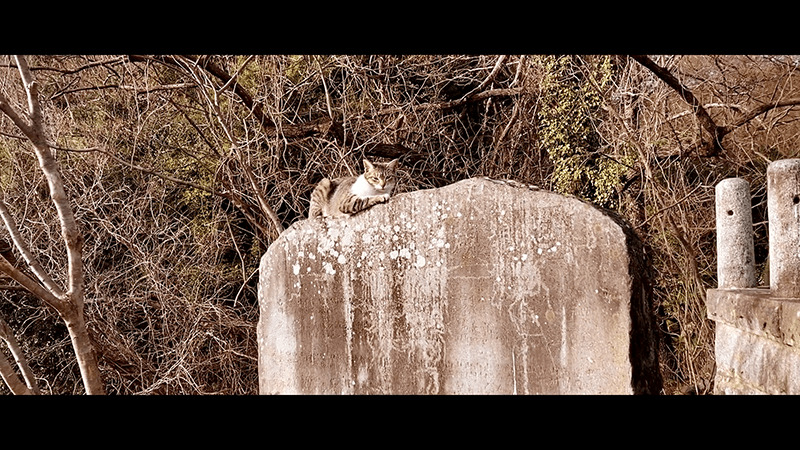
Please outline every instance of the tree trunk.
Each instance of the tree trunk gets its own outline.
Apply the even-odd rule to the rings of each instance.
[[[71,310],[68,315],[61,314],[66,324],[70,335],[73,347],[83,380],[86,393],[92,395],[105,395],[104,385],[101,378],[95,353],[84,318],[83,311],[83,302],[78,305],[71,303]]]
[[[80,369],[87,394],[105,394],[104,387],[100,376],[95,353],[86,326],[83,314],[84,302],[84,280],[82,256],[83,239],[66,193],[60,171],[60,167],[46,136],[41,106],[38,97],[38,87],[23,56],[15,56],[16,62],[27,95],[28,105],[27,114],[21,114],[14,109],[4,96],[0,92],[0,111],[10,118],[32,143],[41,169],[47,181],[51,198],[56,209],[62,236],[66,245],[68,289],[65,293],[57,285],[45,289],[17,270],[4,258],[0,258],[0,269],[20,283],[56,310],[67,325]],[[6,226],[13,237],[15,233],[13,222],[6,219],[9,214],[2,214]],[[15,239],[14,243],[23,255],[30,254],[20,240]],[[29,259],[28,264],[35,267],[33,260]],[[45,280],[50,278],[44,274],[39,276]]]

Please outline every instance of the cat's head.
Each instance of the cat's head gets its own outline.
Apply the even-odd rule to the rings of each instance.
[[[364,178],[376,189],[381,190],[390,189],[394,184],[394,174],[398,164],[398,158],[387,163],[373,163],[364,158],[363,162],[365,167]]]

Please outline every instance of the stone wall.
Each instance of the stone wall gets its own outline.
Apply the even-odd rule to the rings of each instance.
[[[716,394],[800,394],[800,308],[800,159],[774,161],[767,169],[769,240],[769,287],[756,287],[754,259],[750,185],[744,180],[736,178],[721,181],[716,188],[716,209],[718,276],[718,289],[707,290],[708,317],[715,322],[715,349],[716,369],[714,390]]]
[[[774,298],[769,289],[754,289],[721,289],[709,290],[707,301],[709,317],[715,321],[716,327],[715,357],[717,368],[715,379],[715,394],[800,394],[800,352],[797,348],[800,343],[800,301]]]
[[[259,284],[260,316],[258,327],[260,393],[373,394],[604,394],[658,393],[661,388],[646,266],[638,242],[627,227],[612,216],[584,202],[545,191],[486,179],[471,179],[438,189],[405,193],[348,219],[304,220],[292,225],[271,245],[261,262]]]

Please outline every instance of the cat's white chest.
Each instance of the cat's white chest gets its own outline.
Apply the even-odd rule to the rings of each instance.
[[[368,197],[383,195],[390,192],[388,189],[381,190],[376,188],[367,181],[363,175],[360,175],[352,185],[350,190],[352,194],[356,195],[363,198]]]

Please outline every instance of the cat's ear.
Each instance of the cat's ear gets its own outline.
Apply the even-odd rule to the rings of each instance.
[[[395,171],[399,162],[399,158],[398,158],[389,162],[386,167],[387,167],[387,169],[391,171]]]
[[[374,165],[369,161],[367,159],[363,159],[364,167],[365,167],[365,171],[371,171],[375,169]]]

